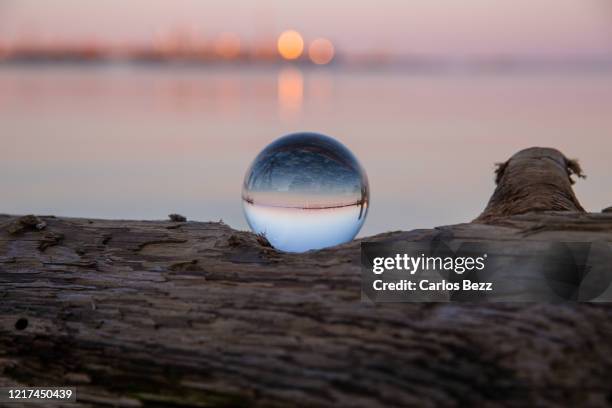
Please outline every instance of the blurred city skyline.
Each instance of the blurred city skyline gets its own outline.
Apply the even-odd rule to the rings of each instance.
[[[332,43],[339,52],[346,56],[363,54],[385,56],[413,55],[463,57],[512,56],[554,58],[563,57],[586,58],[612,56],[612,4],[607,0],[521,0],[492,3],[484,0],[443,0],[436,2],[421,0],[410,1],[380,0],[373,4],[356,4],[343,0],[331,3],[318,0],[303,2],[272,0],[253,1],[229,0],[217,4],[192,0],[145,0],[90,2],[75,0],[0,0],[0,49],[42,45],[120,49],[130,48],[161,49],[165,46],[200,47],[230,55],[238,49],[260,56],[275,52],[275,43],[282,32],[292,29],[302,34],[305,47],[320,38]]]

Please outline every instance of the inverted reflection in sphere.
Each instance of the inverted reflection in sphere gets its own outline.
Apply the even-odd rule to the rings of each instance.
[[[270,144],[255,158],[244,179],[242,198],[245,216],[253,232],[264,235],[275,248],[289,252],[302,252],[312,249],[318,249],[347,242],[354,238],[364,223],[369,205],[369,188],[366,174],[354,155],[335,139],[315,133],[295,133],[283,137]]]

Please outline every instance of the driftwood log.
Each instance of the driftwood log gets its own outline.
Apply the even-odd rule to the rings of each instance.
[[[493,222],[497,219],[508,216],[540,211],[565,211],[584,212],[571,187],[574,183],[572,176],[585,177],[577,160],[568,158],[562,153],[555,149],[534,147],[520,151],[505,162],[497,164],[496,176],[495,181],[497,186],[485,210],[475,221],[480,222]]]
[[[247,406],[344,406],[351,407],[406,406],[612,406],[612,306],[601,304],[372,304],[360,301],[360,241],[306,254],[282,254],[251,233],[237,231],[221,223],[169,221],[115,221],[46,217],[0,216],[0,385],[51,386],[76,385],[79,406],[149,407],[172,406],[232,407]],[[478,222],[431,229],[388,233],[369,238],[411,240],[439,234],[490,240],[612,240],[612,213],[585,213],[572,192],[565,156],[550,149],[517,153],[498,174],[497,190]],[[544,191],[533,184],[534,180],[546,187]],[[521,174],[538,175],[523,180]]]

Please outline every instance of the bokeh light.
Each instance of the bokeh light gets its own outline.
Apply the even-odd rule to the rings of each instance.
[[[279,37],[277,43],[277,48],[280,55],[284,58],[288,60],[295,60],[301,56],[304,48],[304,42],[302,37],[297,31],[291,30],[287,30],[282,33]]]
[[[333,44],[328,39],[322,38],[318,38],[311,42],[308,50],[308,54],[311,61],[316,64],[320,65],[324,65],[329,63],[334,58],[335,50]]]

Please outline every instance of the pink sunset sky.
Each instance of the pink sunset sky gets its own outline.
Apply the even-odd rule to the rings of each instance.
[[[91,39],[125,43],[151,40],[157,32],[188,29],[205,37],[212,37],[222,32],[235,32],[246,42],[275,37],[281,31],[289,28],[298,30],[308,39],[321,36],[330,38],[342,52],[385,52],[399,54],[417,53],[461,56],[499,54],[522,55],[550,55],[591,56],[612,55],[612,2],[607,0],[379,0],[368,2],[317,0],[298,1],[286,0],[225,0],[221,1],[173,0],[0,0],[0,39],[10,40],[25,38]]]

